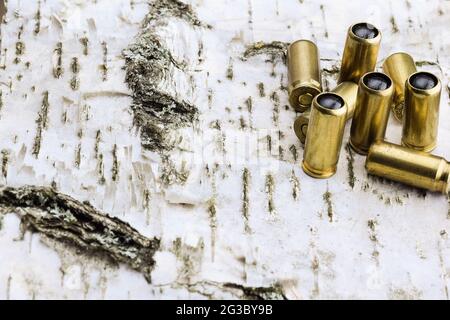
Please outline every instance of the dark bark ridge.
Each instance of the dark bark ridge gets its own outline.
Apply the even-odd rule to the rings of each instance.
[[[0,212],[16,212],[20,215],[23,228],[43,234],[53,239],[74,245],[90,254],[98,254],[108,257],[112,262],[125,264],[144,275],[147,281],[151,283],[151,273],[155,265],[154,255],[160,246],[160,241],[157,237],[150,239],[142,235],[127,223],[119,219],[100,212],[86,202],[81,202],[67,195],[58,192],[52,188],[46,187],[25,186],[20,188],[6,187],[0,189]]]
[[[196,106],[179,98],[176,94],[167,92],[161,88],[163,83],[171,77],[173,68],[185,72],[185,65],[175,60],[171,52],[165,43],[157,34],[159,29],[164,27],[169,18],[178,18],[183,20],[193,27],[206,27],[197,18],[191,6],[177,0],[163,0],[150,3],[148,13],[142,24],[142,30],[135,40],[123,53],[126,74],[125,81],[132,92],[133,101],[131,106],[134,116],[134,125],[139,128],[143,147],[153,151],[163,151],[173,149],[173,144],[167,138],[170,132],[182,127],[189,126],[197,119],[199,111]]]

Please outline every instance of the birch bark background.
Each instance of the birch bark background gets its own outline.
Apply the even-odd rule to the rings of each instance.
[[[292,129],[296,114],[287,104],[286,44],[300,38],[312,39],[319,45],[325,89],[334,88],[348,25],[365,20],[380,28],[383,34],[379,66],[389,53],[405,50],[415,58],[419,69],[432,71],[443,81],[438,148],[433,152],[450,159],[450,120],[449,101],[450,3],[446,1],[393,1],[195,0],[184,3],[175,0],[153,1],[125,0],[7,0],[5,18],[1,26],[0,87],[0,299],[209,298],[263,298],[316,299],[339,298],[448,299],[450,275],[450,199],[366,175],[363,158],[347,149],[348,124],[337,175],[328,180],[315,180],[305,175],[300,168],[303,150]],[[401,125],[391,116],[387,136],[390,142],[400,142]]]

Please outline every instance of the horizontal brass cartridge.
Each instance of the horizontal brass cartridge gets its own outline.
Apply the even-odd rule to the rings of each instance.
[[[340,73],[338,83],[346,81],[351,81],[358,83],[360,78],[366,73],[375,70],[381,39],[381,33],[374,25],[367,23],[358,23],[353,25],[349,28],[343,54]]]
[[[370,174],[375,175],[392,180],[416,187],[446,194],[449,194],[450,176],[450,163],[443,158],[419,151],[386,142],[378,141],[371,146],[365,164],[366,168]]]
[[[438,78],[434,75],[428,72],[416,72],[410,76],[406,82],[405,97],[405,109],[403,123],[402,144],[410,148],[422,151],[429,152],[436,148],[437,140],[439,117],[439,108],[441,92],[441,84]]]
[[[308,40],[299,40],[292,43],[288,48],[287,58],[288,64],[288,91],[290,104],[297,112],[303,112],[309,109],[315,96],[322,92],[322,87],[320,73],[318,48],[314,43]]]
[[[385,74],[378,72],[369,72],[362,77],[359,84],[355,113],[352,121],[350,137],[350,145],[357,153],[365,155],[368,151],[373,142],[384,139],[386,131],[393,94],[394,90],[392,80]]]
[[[352,118],[355,110],[357,94],[358,89],[358,85],[352,82],[347,82],[347,81],[338,85],[332,92],[337,94],[342,97],[345,102],[347,106],[347,114],[346,119],[348,120]],[[308,129],[309,115],[304,114],[297,117],[294,123],[294,131],[303,145],[305,143],[307,130]]]
[[[313,101],[306,139],[302,167],[305,173],[315,178],[328,178],[336,173],[343,137],[346,119],[347,109],[345,102],[339,95],[332,93],[321,93]]]
[[[406,53],[402,52],[398,52],[393,54],[386,58],[383,64],[383,70],[392,80],[394,84],[394,94],[392,106],[392,110],[395,118],[400,121],[402,121],[404,112],[405,88],[405,84],[407,80],[411,75],[417,71],[414,60],[411,56]]]

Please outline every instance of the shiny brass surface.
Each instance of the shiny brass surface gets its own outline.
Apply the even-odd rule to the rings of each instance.
[[[359,154],[366,155],[373,142],[384,139],[387,126],[392,98],[394,90],[392,80],[385,74],[377,72],[369,72],[360,79],[356,107],[351,127],[350,142],[351,147]],[[386,84],[386,88],[378,90],[368,86],[368,81],[375,77],[380,77]]]
[[[370,149],[366,161],[366,170],[371,174],[420,188],[447,194],[449,192],[450,178],[450,163],[443,158],[419,151],[393,144],[379,141],[373,144]]]
[[[394,116],[397,120],[402,121],[403,117],[404,109],[404,103],[405,97],[404,93],[405,89],[405,84],[410,75],[411,75],[417,71],[414,60],[409,54],[403,52],[399,52],[393,54],[386,58],[383,64],[383,70],[392,80],[394,84],[394,96],[392,105],[392,109]]]
[[[332,90],[332,92],[337,94],[343,98],[347,106],[347,120],[351,119],[353,117],[356,105],[358,88],[358,84],[349,81],[345,81],[345,82],[340,83],[337,87]]]
[[[368,72],[375,70],[381,38],[381,33],[377,28],[370,24],[364,23],[358,23],[353,25],[349,28],[342,58],[341,68],[338,83],[346,81],[351,81],[358,83],[361,76]],[[374,32],[374,37],[370,38],[360,37],[355,32],[355,28],[364,25]]]
[[[313,101],[306,139],[303,162],[302,167],[305,173],[315,178],[328,178],[335,174],[336,170],[342,143],[346,119],[347,107],[344,100],[334,93],[323,93],[315,97]],[[318,103],[322,96],[330,96],[340,101],[341,107],[337,109],[329,109]]]
[[[439,120],[439,109],[441,90],[441,84],[438,78],[432,74],[427,72],[416,72],[408,78],[406,82],[405,95],[405,109],[403,123],[402,144],[410,148],[427,152],[431,151],[436,147],[437,141],[438,126]],[[436,85],[430,89],[421,89],[412,85],[411,82],[412,76],[423,74],[432,77],[436,80]]]
[[[290,105],[298,112],[303,112],[309,109],[314,98],[317,95],[322,91],[319,62],[319,55],[317,47],[314,43],[308,40],[299,40],[292,43],[288,48],[288,89]]]
[[[332,92],[337,94],[343,98],[347,106],[347,114],[346,119],[348,120],[352,118],[355,110],[357,94],[358,89],[358,85],[352,82],[343,82],[336,87]],[[303,145],[305,143],[308,126],[309,119],[309,115],[304,114],[297,117],[294,123],[294,131],[297,136]]]

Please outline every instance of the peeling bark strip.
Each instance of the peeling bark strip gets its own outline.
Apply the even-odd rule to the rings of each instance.
[[[253,300],[287,300],[287,297],[284,295],[282,286],[280,284],[276,284],[270,287],[248,287],[232,283],[225,283],[223,287],[228,288],[237,289],[242,291],[242,299]]]
[[[270,98],[273,103],[273,111],[272,118],[274,125],[278,126],[279,124],[279,117],[280,109],[279,111],[280,105],[280,100],[279,96],[275,90],[270,96]]]
[[[251,231],[249,224],[249,193],[250,173],[248,169],[249,168],[244,168],[244,170],[242,176],[242,212],[244,220],[244,228],[246,233],[250,233]]]
[[[2,156],[1,165],[2,163],[1,173],[2,175],[6,180],[7,176],[8,169],[9,157],[9,151],[4,149],[1,152]]]
[[[354,168],[354,161],[355,161],[354,157],[353,152],[349,143],[347,143],[346,150],[347,154],[348,168],[348,180],[349,186],[353,189],[355,184],[356,178],[355,179]]]
[[[103,53],[103,62],[99,67],[100,70],[102,75],[102,81],[107,81],[108,77],[108,69],[109,71],[108,62],[108,46],[106,42],[102,42],[101,44]]]
[[[390,21],[392,29],[393,34],[394,33],[398,33],[399,31],[399,29],[396,23],[394,16],[391,16]]]
[[[448,209],[447,218],[450,219],[450,191],[447,195],[448,205]]]
[[[86,37],[84,37],[80,39],[80,43],[82,44],[83,48],[83,55],[87,56],[89,53],[89,39]]]
[[[1,118],[1,113],[4,106],[3,97],[3,92],[4,91],[0,90],[0,120]]]
[[[164,186],[168,186],[174,184],[174,183],[183,185],[188,180],[190,173],[186,168],[186,164],[183,162],[180,169],[178,170],[172,160],[168,156],[163,154],[162,159],[160,175],[160,180]]]
[[[277,59],[281,59],[285,64],[286,62],[287,54],[287,50],[289,43],[277,41],[272,42],[268,43],[263,42],[259,42],[252,44],[248,46],[243,54],[243,59],[245,60],[251,57],[259,55],[267,55],[271,57],[270,62],[274,62]]]
[[[323,195],[323,199],[327,207],[327,214],[330,222],[333,222],[333,212],[332,195],[328,189],[327,190]]]
[[[119,168],[120,164],[118,160],[117,149],[117,144],[114,144],[112,154],[113,159],[112,174],[112,179],[115,183],[116,182],[119,180]]]
[[[70,82],[71,89],[75,91],[79,89],[80,85],[80,81],[78,77],[78,75],[80,71],[80,65],[77,57],[73,57],[75,58],[72,58],[71,66],[72,74],[73,74],[71,79]]]
[[[133,269],[142,273],[148,282],[151,283],[151,272],[155,264],[153,257],[160,245],[160,240],[156,238],[150,239],[143,236],[128,224],[118,219],[99,212],[88,203],[78,201],[67,195],[59,193],[52,188],[27,186],[19,188],[7,187],[0,189],[0,207],[1,211],[10,210],[20,210],[22,226],[44,234],[48,237],[75,245],[91,253],[104,254],[114,262],[126,264]]]
[[[276,211],[274,203],[274,197],[275,185],[275,181],[273,175],[269,174],[266,177],[265,185],[265,189],[267,196],[267,204],[268,210],[270,214],[272,217],[276,215]]]
[[[24,27],[22,24],[19,28],[16,45],[15,48],[16,57],[13,61],[14,64],[19,64],[21,61],[20,56],[22,56],[25,52],[25,43],[21,40]]]
[[[153,20],[160,19],[164,17],[176,17],[184,20],[190,24],[196,26],[205,26],[198,18],[191,6],[181,1],[177,0],[155,0],[150,5],[150,12],[145,20],[147,24],[149,20]]]
[[[184,283],[177,283],[173,288],[186,288],[189,292],[199,294],[209,299],[219,299],[221,298],[214,293],[218,289],[222,292],[227,292],[233,295],[233,297],[243,300],[288,300],[288,299],[284,292],[283,285],[277,282],[272,285],[263,287],[253,287],[240,284],[227,282],[228,283],[223,283],[211,281],[202,281],[188,284]]]
[[[299,196],[300,190],[300,184],[299,180],[295,174],[295,172],[293,169],[291,173],[290,181],[292,184],[292,196],[294,200],[297,200]]]
[[[41,0],[39,0],[38,3],[38,7],[37,11],[35,15],[35,19],[36,21],[35,23],[34,34],[37,35],[40,33],[41,27]]]
[[[257,84],[258,89],[260,97],[264,97],[266,96],[265,91],[264,83],[261,82]]]
[[[231,81],[233,80],[234,76],[233,67],[233,63],[231,57],[229,63],[226,73],[226,78],[230,80]]]
[[[217,219],[217,213],[216,202],[215,198],[213,198],[208,201],[208,213],[210,222],[211,236],[211,252],[212,260],[214,263],[215,255],[215,247],[216,239]]]
[[[373,247],[372,256],[378,266],[379,262],[379,258],[378,243],[379,245],[376,229],[378,223],[376,219],[372,219],[368,221],[369,234],[369,238],[372,243],[373,243]]]
[[[141,129],[142,146],[151,150],[167,150],[173,147],[173,144],[168,143],[165,138],[169,132],[181,127],[192,124],[197,117],[198,113],[197,107],[158,89],[158,85],[170,72],[171,66],[183,70],[183,65],[175,60],[169,50],[156,34],[155,23],[165,17],[176,17],[184,19],[193,26],[201,25],[191,7],[179,1],[171,0],[157,1],[150,4],[150,11],[143,22],[143,32],[137,37],[136,42],[123,52],[126,65],[126,82],[133,93],[132,109],[134,113],[134,124]]]
[[[58,42],[54,51],[56,55],[56,65],[53,70],[53,72],[54,78],[59,79],[63,74],[62,62],[63,46],[62,42]]]
[[[37,127],[37,131],[33,147],[32,154],[37,158],[39,155],[40,150],[41,146],[42,133],[44,129],[47,129],[48,125],[48,120],[49,98],[49,93],[47,90],[43,95],[43,100],[40,111],[39,112],[37,121],[36,119]]]

